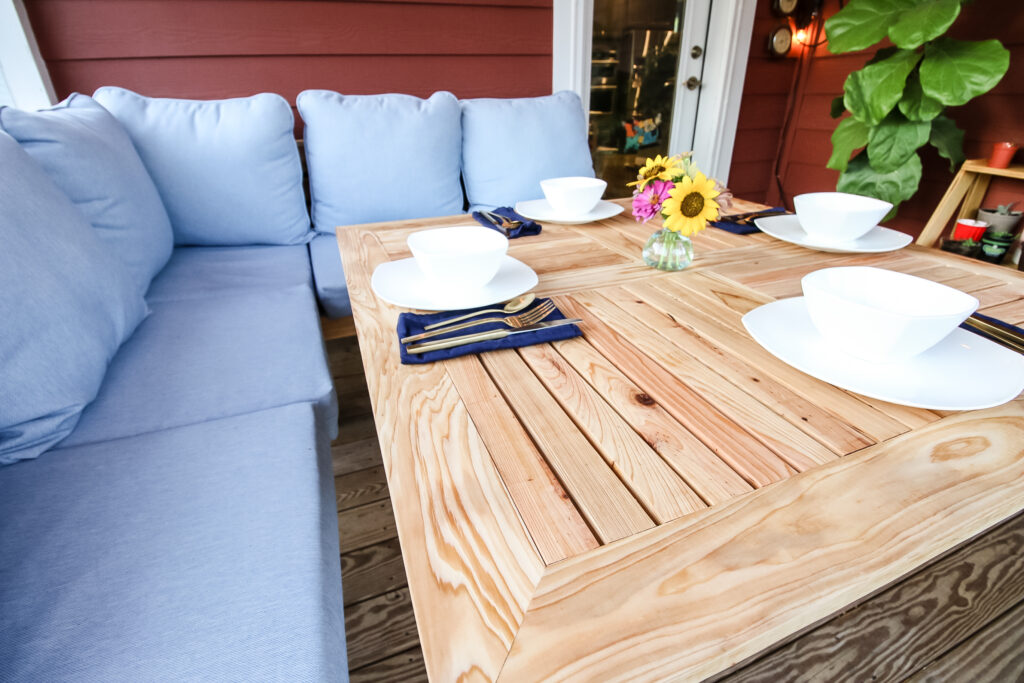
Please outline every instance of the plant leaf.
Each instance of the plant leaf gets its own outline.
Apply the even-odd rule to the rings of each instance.
[[[899,110],[909,119],[913,121],[930,121],[940,114],[944,108],[941,103],[923,93],[918,75],[916,71],[908,77],[903,96],[898,104]]]
[[[959,106],[994,87],[1007,71],[1009,64],[1009,53],[998,40],[989,40],[972,42],[941,38],[925,46],[925,55],[920,67],[920,79],[924,94],[947,106]]]
[[[832,100],[830,107],[830,117],[836,119],[841,117],[846,110],[843,96],[838,96]]]
[[[840,175],[837,185],[837,191],[873,197],[891,202],[895,207],[916,193],[921,178],[922,166],[919,156],[915,153],[901,166],[892,172],[882,174],[872,169],[865,150],[851,160],[846,171]]]
[[[825,27],[829,51],[836,54],[864,49],[877,43],[886,37],[888,29],[896,23],[901,13],[914,5],[916,0],[850,0],[848,4],[825,22]]]
[[[926,42],[943,35],[959,15],[961,5],[960,0],[928,0],[904,11],[888,30],[888,36],[896,46],[905,49],[914,49]]]
[[[867,65],[861,69],[850,73],[844,84],[844,105],[859,119],[871,126],[879,124],[902,98],[908,76],[922,57],[919,53],[906,50],[900,50],[886,58]]]
[[[964,132],[949,118],[945,116],[940,116],[932,120],[929,140],[930,144],[935,147],[940,155],[950,161],[950,171],[954,171],[965,159],[963,147]]]
[[[828,168],[842,172],[846,170],[852,152],[868,144],[869,126],[851,116],[841,121],[831,136],[833,151],[827,164]]]
[[[928,122],[910,121],[895,109],[878,126],[871,128],[868,135],[867,152],[871,167],[877,172],[882,174],[894,171],[900,167],[922,146],[928,142],[932,125]]]

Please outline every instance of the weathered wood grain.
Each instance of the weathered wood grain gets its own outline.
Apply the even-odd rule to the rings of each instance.
[[[361,548],[341,555],[344,600],[346,605],[402,588],[407,585],[400,546],[397,537],[383,542]]]
[[[340,547],[342,553],[357,549],[396,537],[397,531],[390,501],[385,499],[379,501],[362,505],[345,510],[338,513],[338,520]]]
[[[724,678],[731,683],[789,681],[900,681],[970,637],[1010,607],[1024,600],[1024,516],[1019,515],[876,596],[838,616],[770,654]],[[1016,647],[1024,646],[1024,635],[1016,639]]]
[[[381,500],[388,497],[386,479],[382,464],[347,474],[335,478],[336,504],[339,512],[361,505]]]
[[[423,657],[421,648],[417,647],[387,658],[351,672],[350,677],[351,683],[426,683],[428,680],[424,666]]]
[[[356,669],[371,663],[381,656],[389,656],[415,647],[417,640],[416,622],[408,590],[402,589],[345,607],[345,625],[349,665],[350,669]]]
[[[668,678],[699,680],[745,660],[787,636],[808,627],[900,578],[965,539],[976,535],[1018,511],[1024,491],[1024,406],[1017,400],[999,408],[952,416],[883,444],[808,471],[772,486],[557,565],[544,575],[502,672],[502,680],[628,680]]]

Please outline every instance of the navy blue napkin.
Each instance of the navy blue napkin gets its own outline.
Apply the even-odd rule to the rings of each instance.
[[[538,223],[528,219],[518,214],[510,207],[499,207],[490,212],[512,220],[520,221],[522,225],[508,231],[508,238],[513,239],[518,237],[536,235],[541,232],[542,226]],[[473,218],[479,222],[483,226],[502,232],[495,224],[489,221],[481,212],[477,211],[472,213]]]
[[[974,313],[973,316],[996,327],[1007,330],[1006,331],[1024,335],[1024,329],[993,317],[978,313]],[[960,327],[974,333],[996,342],[999,342],[999,340],[981,330],[970,326],[965,322],[960,325]]]
[[[572,338],[582,334],[576,325],[567,325],[507,336],[501,339],[485,341],[452,348],[416,354],[411,354],[406,351],[406,345],[400,343],[401,363],[406,364],[421,364],[499,349],[514,348]],[[400,339],[423,332],[426,325],[462,315],[473,310],[485,310],[495,306],[486,306],[480,308],[429,314],[400,313],[396,331]],[[500,329],[511,329],[502,323],[488,323],[419,341],[414,344],[426,343],[451,337]],[[556,309],[543,322],[565,319],[566,316]],[[522,312],[531,310],[546,300],[541,298]],[[499,317],[503,314],[485,314],[480,317]]]
[[[784,207],[775,207],[771,209],[727,216],[722,216],[718,221],[711,221],[711,225],[734,234],[749,234],[760,232],[760,229],[754,224],[752,219],[757,217],[788,213]]]

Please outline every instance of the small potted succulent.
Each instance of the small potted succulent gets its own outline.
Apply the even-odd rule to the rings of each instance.
[[[981,242],[973,239],[943,239],[939,248],[943,250],[970,257],[978,257],[981,252]]]
[[[982,208],[977,211],[977,219],[986,223],[990,226],[985,234],[1006,233],[1015,234],[1022,215],[1022,211],[1013,211],[1016,202],[1004,205],[1000,205],[993,209],[989,208]]]
[[[987,232],[981,242],[981,252],[978,256],[981,260],[992,263],[1001,263],[1005,257],[1007,252],[1012,246],[1015,235],[1009,232]]]

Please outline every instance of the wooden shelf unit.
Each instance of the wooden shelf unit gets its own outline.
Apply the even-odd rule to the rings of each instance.
[[[1012,165],[1007,168],[993,168],[986,165],[986,160],[978,159],[964,162],[916,242],[919,245],[928,247],[935,246],[959,205],[960,209],[957,218],[973,218],[986,194],[992,177],[1005,177],[1024,181],[1024,165]]]

